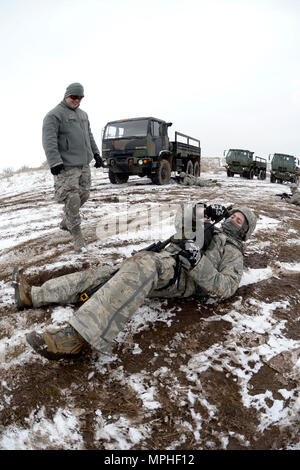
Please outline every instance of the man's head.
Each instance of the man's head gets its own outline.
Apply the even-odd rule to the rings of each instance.
[[[244,206],[241,206],[234,209],[229,212],[229,216],[222,225],[222,228],[225,233],[241,241],[245,241],[249,239],[254,230],[256,226],[256,217],[254,213],[248,208]]]
[[[65,100],[68,105],[73,108],[77,108],[80,104],[81,100],[84,96],[84,90],[83,86],[79,83],[71,83],[67,88],[64,97]]]
[[[291,189],[292,195],[297,189],[297,184],[296,183],[292,183],[290,186],[290,191]]]

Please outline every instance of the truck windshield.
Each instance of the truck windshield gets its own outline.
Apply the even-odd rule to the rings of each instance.
[[[274,154],[274,161],[280,162],[290,163],[294,163],[294,158],[293,156],[277,154]]]
[[[104,139],[116,139],[121,138],[142,137],[147,136],[148,120],[144,119],[145,120],[139,120],[119,122],[114,122],[107,124],[104,134]]]

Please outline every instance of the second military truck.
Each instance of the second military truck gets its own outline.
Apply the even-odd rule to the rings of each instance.
[[[255,175],[259,179],[264,180],[266,177],[267,164],[266,159],[256,156],[254,158],[254,152],[248,150],[238,149],[229,149],[226,155],[226,160],[227,176],[232,177],[237,174],[248,179],[252,179]]]
[[[296,159],[294,156],[285,154],[276,153],[272,156],[270,176],[270,182],[273,183],[277,182],[280,183],[285,182],[283,181],[294,183],[298,183],[300,178],[300,169],[296,165]],[[269,160],[271,157],[271,155],[269,155]],[[298,160],[298,166],[299,164],[299,158]]]
[[[142,117],[108,122],[104,129],[102,141],[102,155],[104,166],[108,168],[110,181],[114,184],[126,183],[131,175],[146,176],[150,178],[154,184],[162,185],[170,183],[171,171],[179,172],[183,171],[196,176],[200,176],[201,149],[199,140],[175,131],[175,141],[170,141],[168,135],[168,128],[173,124],[153,117]]]

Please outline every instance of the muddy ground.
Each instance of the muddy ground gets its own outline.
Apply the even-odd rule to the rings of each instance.
[[[271,185],[269,181],[245,180],[237,177],[228,179],[223,172],[203,176],[216,178],[221,185],[209,188],[185,187],[176,184],[160,187],[150,185],[148,181],[135,179],[124,185],[111,186],[105,174],[94,172],[91,198],[82,210],[84,235],[92,250],[80,255],[70,255],[72,247],[70,236],[57,228],[61,209],[54,201],[51,180],[42,173],[36,186],[11,184],[0,198],[2,227],[2,240],[8,241],[1,253],[0,280],[4,295],[0,304],[0,448],[53,449],[154,449],[209,450],[226,449],[300,449],[299,419],[300,297],[300,208],[289,205],[273,194],[289,190],[285,185]],[[127,245],[139,247],[143,240],[99,240],[95,231],[104,207],[113,213],[118,205],[120,194],[126,196],[131,204],[197,200],[249,205],[261,220],[261,224],[245,248],[245,271],[254,275],[257,269],[257,279],[241,286],[233,297],[223,302],[202,305],[198,299],[146,301],[143,312],[144,325],[129,324],[122,339],[115,346],[112,358],[107,360],[89,346],[77,360],[47,361],[32,352],[24,339],[25,333],[34,329],[45,328],[52,323],[54,306],[18,312],[14,304],[10,280],[13,267],[17,264],[22,266],[30,283],[38,285],[53,277],[100,264],[110,264],[123,260]],[[58,425],[48,431],[38,423],[57,423],[60,415],[66,429],[59,435]],[[147,309],[158,314],[154,320],[147,316]],[[69,306],[75,311],[79,306]]]

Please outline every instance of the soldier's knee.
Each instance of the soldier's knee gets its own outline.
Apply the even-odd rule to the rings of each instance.
[[[78,212],[81,205],[81,200],[79,194],[80,193],[75,192],[73,193],[69,193],[68,197],[67,195],[66,204],[67,208],[70,212],[74,213]]]

